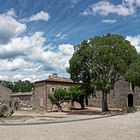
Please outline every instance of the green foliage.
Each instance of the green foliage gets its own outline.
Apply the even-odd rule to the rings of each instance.
[[[20,81],[15,82],[5,81],[0,81],[0,85],[1,84],[12,90],[14,92],[29,92],[33,90],[34,88],[33,82],[32,84],[31,82],[26,80],[24,81],[18,80]]]
[[[127,71],[135,60],[137,55],[136,49],[129,43],[131,42],[126,41],[125,38],[119,35],[114,35],[109,34],[100,37],[96,37],[88,41],[84,41],[77,46],[75,48],[75,52],[69,63],[70,63],[70,68],[69,66],[68,72],[70,73],[71,79],[77,82],[82,81],[82,82],[87,94],[87,89],[88,91],[89,89],[88,94],[95,90],[98,90],[103,92],[104,93],[109,93],[112,88],[113,90],[115,82],[117,81],[124,76]],[[103,96],[108,96],[105,94],[103,94]],[[108,99],[106,98],[102,98],[106,100]]]
[[[62,106],[60,105],[64,102],[68,102],[70,100],[69,95],[66,90],[59,88],[60,89],[56,89],[54,93],[55,94],[49,94],[48,97],[50,100],[52,104],[53,107],[54,103],[58,108],[58,111],[62,111]]]
[[[140,55],[138,55],[136,60],[135,60],[133,64],[132,62],[132,64],[125,75],[125,79],[130,82],[131,82],[133,86],[139,86],[140,88]]]
[[[56,89],[54,93],[55,94],[49,94],[49,98],[53,103],[58,102],[61,104],[61,103],[69,101],[69,96],[66,90],[59,88],[60,89]]]
[[[64,102],[68,102],[70,101],[74,102],[75,101],[79,103],[80,103],[82,109],[83,107],[84,109],[84,103],[85,93],[83,89],[79,86],[74,86],[76,87],[72,87],[67,91],[65,90],[60,88],[55,90],[54,94],[49,94],[48,97],[50,100],[53,106],[54,104],[58,106],[59,110],[62,110],[61,104]]]
[[[74,86],[70,88],[68,92],[69,95],[71,100],[73,101],[80,100],[84,100],[85,96],[85,93],[83,89],[79,86]]]
[[[77,102],[80,104],[82,109],[84,108],[84,103],[85,95],[86,95],[84,90],[83,90],[81,86],[73,86],[75,87],[71,87],[68,92],[69,95],[72,102],[76,101]]]

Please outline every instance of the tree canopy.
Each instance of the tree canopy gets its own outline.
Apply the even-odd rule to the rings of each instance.
[[[125,40],[124,36],[108,34],[107,35],[99,37],[99,36],[94,38],[87,41],[84,41],[75,47],[75,51],[72,58],[70,60],[70,66],[68,71],[70,74],[72,80],[77,81],[77,82],[82,81],[84,87],[90,87],[90,91],[95,90],[102,91],[102,111],[106,111],[108,110],[107,101],[107,95],[110,91],[110,90],[114,88],[114,84],[121,78],[122,78],[135,60],[137,56],[137,53],[135,48],[131,45],[129,41]]]
[[[7,81],[0,81],[0,85],[1,84],[12,90],[12,92],[29,92],[33,90],[34,88],[34,84],[31,82],[27,80],[23,81],[19,80],[15,82]]]
[[[64,90],[66,89],[59,88],[55,90],[54,94],[49,94],[48,97],[50,100],[52,104],[53,107],[54,103],[58,108],[58,111],[62,111],[62,106],[60,105],[64,102],[71,102],[69,101],[74,102],[78,102],[81,106],[82,110],[84,107],[84,103],[85,93],[83,89],[79,86],[73,86],[72,88],[71,86],[69,90]]]
[[[138,54],[137,58],[132,64],[128,70],[125,75],[125,79],[130,82],[131,82],[132,86],[134,87],[135,86],[139,86],[140,88],[140,55]]]

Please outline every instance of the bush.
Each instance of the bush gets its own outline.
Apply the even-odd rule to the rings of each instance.
[[[13,109],[9,108],[8,107],[6,104],[1,104],[0,107],[0,117],[5,117],[10,116],[14,113]]]

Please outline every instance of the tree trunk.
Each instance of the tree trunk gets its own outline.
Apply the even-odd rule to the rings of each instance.
[[[87,107],[88,105],[88,96],[86,94],[85,101]]]
[[[83,102],[79,102],[81,106],[81,109],[84,109],[85,108],[84,101]]]
[[[71,109],[75,108],[74,107],[74,101],[71,101]]]
[[[108,108],[107,99],[107,93],[103,92],[102,97],[102,112],[105,112],[109,110]]]
[[[63,110],[62,109],[62,105],[61,107],[60,103],[56,103],[56,104],[58,108],[58,112],[62,112]]]

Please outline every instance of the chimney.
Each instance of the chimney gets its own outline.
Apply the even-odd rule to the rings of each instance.
[[[58,78],[58,74],[56,73],[52,73],[52,77],[54,78]]]

